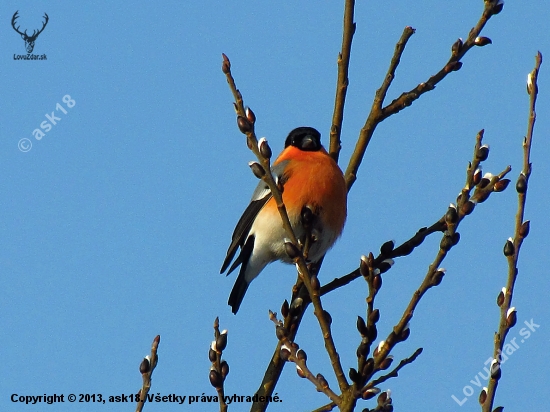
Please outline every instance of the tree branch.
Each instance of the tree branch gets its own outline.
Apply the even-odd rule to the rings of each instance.
[[[255,116],[250,109],[245,109],[241,93],[237,88],[231,72],[231,65],[227,56],[223,53],[222,71],[226,75],[227,81],[235,99],[235,106],[237,114],[237,123],[241,132],[246,135],[248,148],[257,156],[258,162],[255,174],[259,177],[268,185],[280,213],[284,227],[297,254],[293,259],[297,267],[299,276],[306,287],[315,309],[314,313],[318,320],[323,335],[325,346],[341,390],[346,390],[348,386],[332,336],[331,330],[323,309],[318,288],[319,282],[315,281],[310,273],[301,248],[290,223],[286,209],[282,198],[282,194],[271,172],[270,160],[271,152],[265,140],[262,144],[267,148],[262,151],[254,131]],[[268,403],[263,403],[264,410]]]
[[[399,322],[385,340],[381,342],[373,354],[374,366],[371,376],[380,370],[389,353],[396,344],[403,340],[403,333],[408,324],[413,317],[416,308],[424,294],[431,288],[440,284],[446,271],[440,267],[447,254],[458,242],[460,238],[459,234],[456,230],[462,220],[473,211],[476,204],[484,202],[493,192],[500,192],[506,189],[509,180],[504,178],[511,170],[510,166],[506,167],[502,172],[494,176],[488,173],[482,179],[480,171],[477,167],[488,155],[487,146],[482,146],[483,130],[477,136],[473,159],[470,163],[467,170],[466,184],[459,195],[456,206],[452,204],[445,215],[447,228],[441,241],[439,250],[434,260],[430,265],[426,275],[421,285],[413,295]],[[475,183],[475,190],[472,196],[469,195],[474,188]]]
[[[157,352],[160,341],[160,335],[157,335],[154,339],[152,345],[151,352],[149,356],[145,357],[140,365],[140,371],[142,375],[143,382],[142,387],[138,392],[139,400],[136,405],[136,412],[140,412],[142,411],[149,391],[151,386],[151,380],[152,374],[157,365],[158,361]]]
[[[416,234],[404,243],[390,251],[386,251],[382,252],[384,245],[389,244],[387,241],[381,248],[381,252],[374,260],[374,268],[380,269],[381,264],[385,260],[409,255],[416,247],[423,243],[424,239],[435,232],[440,232],[446,230],[446,225],[443,217],[428,228],[424,227],[418,230]],[[361,276],[360,268],[358,268],[353,271],[322,286],[320,290],[321,295],[324,295],[332,291],[348,284]]]
[[[501,375],[499,357],[504,345],[509,330],[516,324],[517,316],[515,308],[511,306],[515,284],[518,272],[517,264],[521,246],[529,231],[529,221],[524,221],[524,216],[527,193],[528,183],[531,172],[530,154],[532,143],[533,133],[536,116],[535,106],[538,92],[537,82],[539,69],[542,62],[542,55],[538,51],[534,69],[528,76],[527,89],[530,99],[527,134],[523,141],[523,148],[524,154],[523,167],[516,184],[516,190],[518,194],[518,210],[516,216],[514,237],[507,241],[504,248],[504,253],[508,262],[508,278],[506,287],[502,289],[497,298],[497,303],[500,307],[499,329],[494,338],[494,347],[493,362],[490,370],[491,374],[488,386],[482,390],[479,399],[483,412],[490,412],[493,408],[494,400]]]
[[[338,56],[338,71],[334,109],[331,129],[330,134],[329,153],[337,163],[341,146],[341,132],[343,121],[345,101],[347,90],[349,83],[348,73],[351,50],[353,36],[357,25],[353,22],[354,16],[354,12],[355,0],[346,0],[345,3],[343,28],[342,49]]]
[[[408,40],[415,31],[410,27],[406,27],[397,45],[391,61],[390,67],[381,87],[377,92],[370,112],[364,126],[361,130],[355,149],[350,159],[345,175],[348,189],[353,185],[357,177],[357,172],[362,161],[367,147],[378,124],[387,118],[409,106],[423,94],[434,89],[436,85],[450,73],[459,70],[463,64],[459,61],[473,46],[483,46],[490,43],[490,39],[478,37],[484,27],[490,18],[502,10],[502,3],[499,4],[499,0],[486,0],[484,9],[478,23],[470,32],[465,43],[460,39],[455,42],[451,49],[451,57],[440,71],[408,92],[403,93],[388,105],[383,107],[384,100],[388,89],[394,77],[395,70]]]
[[[415,361],[418,356],[423,352],[423,348],[418,348],[411,356],[400,361],[397,367],[389,373],[378,378],[369,383],[366,388],[367,389],[374,387],[388,380],[388,379],[398,377],[398,372],[406,365],[411,363]]]

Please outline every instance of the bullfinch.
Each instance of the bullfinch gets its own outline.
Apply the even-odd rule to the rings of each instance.
[[[291,225],[297,238],[304,243],[306,232],[302,223],[302,211],[306,206],[313,212],[310,233],[314,241],[309,248],[308,261],[318,262],[341,235],[347,215],[347,189],[342,171],[321,144],[319,132],[312,127],[300,127],[291,131],[285,142],[285,148],[273,164],[271,171],[282,192],[282,198],[285,205]],[[240,246],[240,253],[229,269],[228,275],[240,265],[240,271],[228,300],[233,313],[237,313],[250,283],[269,263],[280,260],[286,263],[292,263],[284,247],[286,234],[276,203],[266,183],[261,181],[254,192],[251,201],[238,222],[220,272],[225,273]]]

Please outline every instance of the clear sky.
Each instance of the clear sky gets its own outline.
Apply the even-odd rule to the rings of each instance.
[[[253,158],[236,126],[231,95],[220,69],[222,51],[230,57],[238,87],[257,116],[256,133],[267,137],[275,153],[281,151],[287,132],[300,125],[318,128],[326,145],[331,121],[342,20],[342,1],[130,2],[6,1],[0,4],[0,137],[0,328],[2,360],[0,403],[1,411],[129,411],[134,404],[58,404],[53,406],[12,404],[10,395],[77,394],[134,394],[142,385],[138,367],[156,334],[160,334],[159,364],[154,374],[152,393],[187,395],[215,394],[208,380],[208,351],[215,316],[230,333],[224,356],[231,368],[226,384],[226,394],[253,395],[277,341],[267,310],[279,311],[295,279],[294,267],[274,263],[252,284],[236,317],[226,302],[235,278],[218,274],[233,230],[257,183],[246,163]],[[522,166],[521,141],[526,132],[528,99],[524,86],[538,49],[550,60],[550,5],[540,0],[507,1],[501,14],[493,18],[483,32],[494,44],[468,52],[463,66],[409,108],[379,125],[349,197],[349,214],[343,237],[327,256],[320,278],[323,283],[357,268],[361,254],[375,253],[385,240],[403,241],[440,217],[461,189],[477,131],[483,128],[492,151],[483,171],[498,173],[510,163],[514,182]],[[423,355],[380,388],[391,389],[396,411],[478,411],[478,388],[473,382],[492,353],[499,313],[495,300],[508,275],[502,247],[512,233],[518,198],[512,185],[477,208],[460,226],[461,241],[443,264],[448,272],[440,286],[427,292],[411,324],[411,337],[392,352],[398,360],[424,346]],[[481,15],[483,0],[450,1],[358,1],[341,163],[344,168],[404,26],[415,27],[388,97],[388,101],[437,72],[448,59],[452,42],[466,36]],[[550,64],[543,62],[526,218],[531,220],[531,233],[522,247],[514,304],[518,312],[518,324],[508,335],[519,339],[525,320],[540,325],[504,363],[496,402],[508,411],[541,410],[547,405],[550,326],[548,295],[549,162]],[[380,309],[379,337],[389,334],[438,251],[439,236],[434,236],[384,276],[384,285],[375,305]],[[335,339],[345,370],[356,365],[356,315],[365,315],[366,284],[361,279],[323,299],[326,309],[332,314]],[[327,401],[288,364],[276,392],[283,401],[270,411],[311,410]],[[296,340],[308,353],[310,368],[335,383],[316,321],[309,310]],[[39,29],[45,12],[50,20],[36,41],[33,53],[48,56],[44,61],[14,60],[14,55],[25,54],[24,42],[9,24],[17,9],[20,29]],[[215,404],[165,404],[146,405],[145,411],[216,411]],[[32,134],[53,111],[60,120],[38,141]],[[463,399],[466,385],[476,390],[461,407],[451,397]],[[20,151],[17,144],[26,137],[33,144],[29,152]],[[364,401],[357,410],[375,405]]]

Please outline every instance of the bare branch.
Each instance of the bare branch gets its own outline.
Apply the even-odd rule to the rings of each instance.
[[[352,41],[356,26],[354,22],[354,12],[355,0],[346,0],[345,3],[343,29],[342,48],[338,58],[338,72],[334,110],[330,135],[329,153],[337,163],[341,147],[341,142],[340,138],[343,121],[346,94],[349,83],[348,73],[351,50]]]
[[[508,262],[508,278],[506,286],[500,293],[497,299],[497,303],[500,307],[500,315],[498,332],[494,335],[494,352],[493,356],[494,362],[491,366],[491,374],[487,390],[483,389],[479,398],[483,412],[490,412],[493,408],[494,400],[501,375],[499,359],[499,355],[503,349],[507,334],[517,321],[517,312],[512,306],[513,293],[518,271],[517,264],[522,243],[529,233],[529,221],[524,221],[524,216],[527,193],[528,183],[531,172],[530,154],[532,143],[533,133],[536,116],[535,106],[538,92],[537,82],[539,69],[542,62],[542,54],[538,51],[533,71],[528,76],[527,89],[530,99],[527,134],[523,141],[524,158],[523,163],[523,169],[518,178],[515,189],[518,193],[518,208],[515,221],[515,230],[514,237],[506,242],[504,252]]]
[[[381,87],[377,92],[370,112],[360,134],[345,174],[348,191],[357,178],[357,172],[362,161],[367,147],[378,124],[387,118],[409,106],[423,94],[434,89],[436,85],[450,73],[459,70],[463,64],[459,61],[473,46],[482,46],[490,43],[490,39],[478,37],[488,20],[502,9],[502,4],[498,4],[498,0],[486,0],[484,9],[478,23],[470,32],[465,42],[459,39],[451,49],[451,57],[440,71],[408,92],[404,92],[387,106],[383,107],[387,91],[394,77],[395,70],[408,40],[415,31],[410,27],[406,27],[397,45],[391,61],[390,67]],[[487,39],[482,41],[479,39]]]
[[[272,174],[268,172],[262,174],[261,179],[268,185],[280,213],[284,227],[289,237],[291,242],[299,253],[294,258],[294,262],[297,266],[299,276],[306,287],[315,309],[314,313],[317,318],[322,331],[326,349],[328,354],[341,390],[346,390],[348,386],[332,336],[329,323],[326,318],[322,305],[318,288],[314,288],[315,283],[311,282],[313,276],[310,272],[297,239],[290,223],[282,195]],[[223,54],[222,70],[225,74],[230,88],[235,99],[235,106],[237,113],[237,123],[242,133],[246,135],[248,147],[256,156],[264,171],[271,171],[270,158],[263,156],[258,147],[258,140],[254,131],[255,116],[250,114],[250,109],[245,109],[241,93],[237,88],[231,72],[231,65],[227,56]],[[262,406],[267,408],[267,402]]]
[[[398,373],[404,366],[413,362],[422,352],[424,348],[418,348],[411,356],[400,361],[397,367],[389,373],[378,378],[374,380],[367,385],[366,389],[373,387],[382,383],[391,378],[398,377]]]
[[[468,169],[466,185],[457,199],[457,205],[451,205],[445,215],[447,228],[440,243],[440,248],[434,260],[430,265],[426,275],[421,285],[414,293],[398,324],[394,326],[393,330],[373,354],[375,364],[371,375],[382,369],[381,367],[387,356],[395,345],[402,340],[403,333],[408,324],[413,317],[416,308],[424,294],[431,288],[440,284],[445,272],[440,266],[449,251],[459,242],[460,236],[456,230],[464,217],[473,211],[473,206],[484,201],[494,192],[500,192],[508,186],[504,178],[511,170],[510,166],[506,167],[502,172],[489,178],[479,179],[475,188],[474,194],[470,197],[471,187],[469,182],[478,180],[474,176],[477,169],[477,165],[481,162],[480,153],[482,133],[480,132],[477,137],[474,153],[474,158]]]
[[[218,400],[220,407],[220,412],[227,412],[228,407],[225,401],[224,388],[224,383],[229,371],[229,366],[227,362],[222,359],[223,350],[226,348],[227,342],[227,330],[219,331],[219,319],[217,316],[213,324],[214,332],[214,341],[212,341],[209,351],[209,359],[212,363],[209,373],[209,379],[212,386],[216,389],[218,396]]]
[[[160,342],[160,335],[157,335],[154,339],[152,345],[151,352],[149,356],[145,357],[140,365],[140,371],[142,375],[143,382],[142,387],[138,393],[139,399],[136,405],[136,412],[140,412],[142,411],[149,391],[151,386],[151,380],[152,374],[158,363],[158,358],[157,354],[158,346]]]
[[[416,247],[423,243],[424,239],[428,236],[436,232],[440,232],[446,230],[446,225],[443,217],[428,228],[424,227],[418,230],[417,233],[408,240],[399,246],[388,252],[380,253],[374,260],[374,268],[379,268],[380,264],[385,260],[409,255]],[[361,276],[360,268],[358,268],[346,275],[335,279],[321,287],[320,292],[322,296],[338,288],[346,285]]]

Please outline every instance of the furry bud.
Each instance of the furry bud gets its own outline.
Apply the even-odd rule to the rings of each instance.
[[[245,109],[245,113],[248,121],[252,124],[254,124],[256,120],[256,117],[253,111],[248,107]]]
[[[478,37],[474,40],[474,44],[481,47],[492,43],[491,39],[487,37]]]
[[[219,372],[218,373],[215,369],[211,369],[209,375],[209,379],[212,386],[217,389],[222,387],[223,383],[223,379]]]
[[[475,203],[472,203],[474,202],[468,200],[468,201],[463,204],[461,208],[461,212],[465,215],[468,215],[472,213],[475,207]]]
[[[361,379],[361,377],[357,370],[353,368],[350,368],[349,372],[349,376],[352,381],[356,383],[359,383]]]
[[[296,364],[296,368],[298,376],[302,378],[306,378],[306,375],[302,369],[297,365]]]
[[[394,241],[392,240],[386,242],[381,246],[380,251],[382,255],[386,255],[390,254],[393,250],[395,246]]]
[[[141,374],[144,374],[149,372],[150,370],[150,363],[148,358],[146,356],[142,361],[139,368]]]
[[[504,1],[500,0],[494,7],[492,10],[492,14],[495,15],[499,14],[503,9]]]
[[[452,54],[452,56],[457,56],[460,52],[462,50],[463,42],[461,38],[459,38],[452,46],[451,50]]]
[[[229,74],[230,72],[231,65],[229,60],[227,56],[223,53],[222,54],[223,61],[222,64],[222,72],[225,74]]]
[[[288,316],[289,312],[289,304],[287,300],[285,299],[281,307],[281,315],[285,318]]]
[[[499,362],[495,359],[491,362],[490,373],[491,379],[497,380],[500,379],[501,375],[501,371]]]
[[[515,252],[515,248],[513,243],[513,239],[511,238],[509,238],[506,242],[504,247],[503,252],[506,257],[512,256]]]
[[[361,396],[363,400],[367,400],[372,398],[381,392],[382,391],[378,388],[374,387],[374,388],[367,389],[367,390],[363,392]]]
[[[462,62],[456,61],[452,61],[454,62],[449,62],[445,67],[444,69],[446,73],[450,73],[451,72],[460,70],[460,69],[462,66]]]
[[[497,304],[500,308],[504,302],[505,299],[506,289],[504,286],[501,291],[499,293],[497,297]]]
[[[486,160],[487,160],[489,153],[489,146],[487,145],[483,145],[477,150],[476,155],[476,159],[482,162]]]
[[[259,163],[252,161],[250,163],[249,161],[249,166],[251,169],[253,173],[258,179],[262,179],[265,174],[265,170]]]
[[[527,220],[521,226],[519,230],[519,234],[521,238],[524,238],[528,236],[530,229],[530,222],[531,221]]]
[[[221,371],[221,375],[224,380],[226,376],[227,376],[229,372],[229,368],[228,363],[224,360],[223,362],[222,360],[220,367]]]
[[[357,329],[362,336],[368,336],[368,330],[364,319],[360,316],[358,316],[357,319]]]
[[[250,133],[252,130],[252,125],[249,121],[249,120],[242,116],[238,116],[237,119],[237,124],[240,131],[244,134]]]
[[[522,173],[521,173],[518,178],[517,182],[516,183],[516,191],[519,193],[525,193],[527,190],[527,181],[526,176]]]
[[[480,391],[479,400],[478,398],[480,405],[483,405],[485,402],[487,398],[487,392],[486,388],[483,388],[481,392]]]
[[[514,306],[507,310],[507,317],[506,322],[508,327],[511,328],[517,323],[517,312]]]
[[[502,179],[495,183],[494,187],[494,191],[497,192],[501,192],[505,190],[510,182],[510,180],[508,179]]]
[[[473,181],[474,185],[478,185],[480,182],[482,178],[482,171],[481,169],[477,169],[474,173],[473,177]]]
[[[458,219],[458,215],[456,207],[454,204],[451,204],[447,211],[445,215],[445,220],[447,224],[454,224],[456,223]]]
[[[284,246],[287,254],[291,259],[295,259],[299,257],[300,256],[300,252],[296,246],[289,240],[285,240]]]
[[[270,159],[272,155],[272,152],[270,147],[265,137],[263,137],[259,140],[258,144],[258,148],[261,155],[266,159]]]
[[[389,368],[391,365],[393,361],[393,357],[390,355],[385,358],[384,361],[381,362],[380,367],[381,370],[385,370]]]

